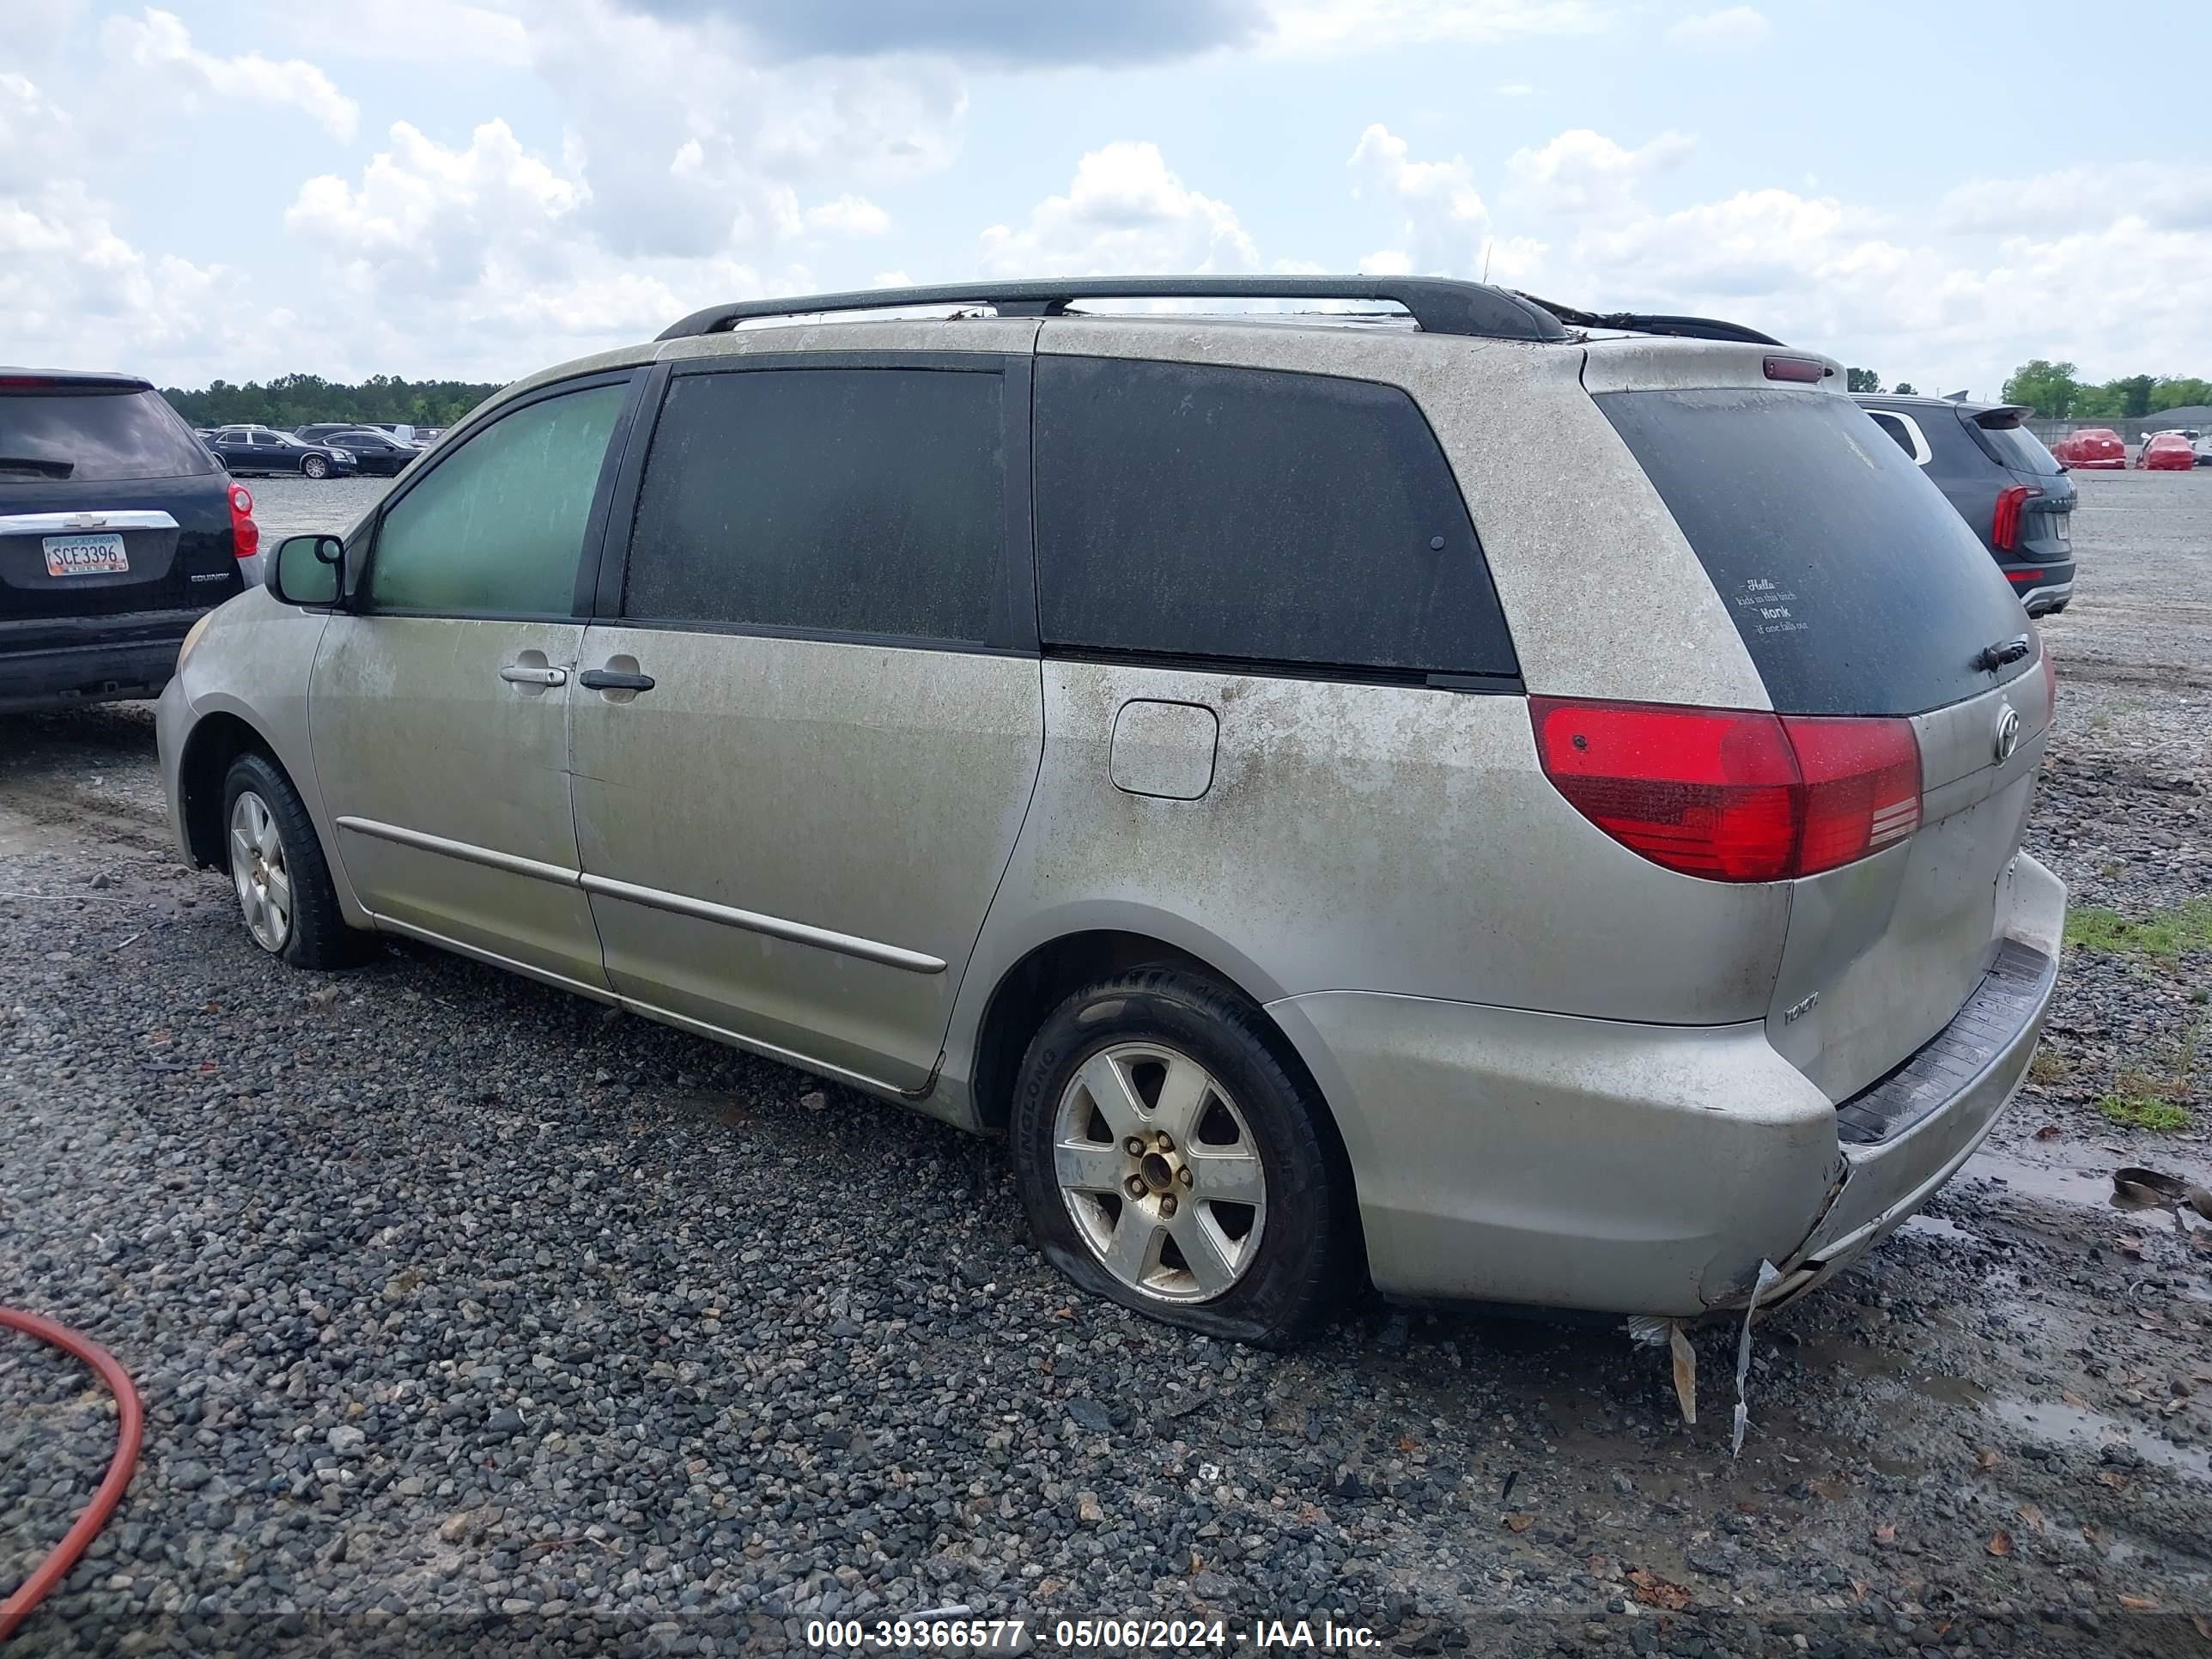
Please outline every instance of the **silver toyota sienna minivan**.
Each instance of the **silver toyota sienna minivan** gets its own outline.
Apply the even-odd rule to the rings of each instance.
[[[1260,1343],[1291,1340],[1358,1273],[1389,1296],[1692,1316],[1797,1296],[1895,1229],[1973,1152],[2027,1069],[2056,977],[2065,890],[2020,844],[2055,696],[2051,663],[2001,572],[1932,484],[1846,395],[1835,363],[1722,322],[1579,313],[1474,283],[1374,277],[983,283],[714,307],[660,337],[521,380],[453,428],[348,536],[283,542],[269,579],[196,627],[158,710],[162,769],[181,852],[230,874],[252,938],[301,968],[352,961],[377,933],[426,941],[1006,1138],[1037,1244],[1079,1285],[1174,1323]]]

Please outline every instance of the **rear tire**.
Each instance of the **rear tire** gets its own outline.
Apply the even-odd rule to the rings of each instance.
[[[302,459],[301,465],[301,472],[309,479],[320,480],[329,476],[330,464],[325,457],[312,454]]]
[[[279,768],[264,754],[248,751],[234,761],[226,776],[223,795],[226,860],[250,935],[264,950],[295,967],[324,970],[356,964],[374,952],[374,938],[347,926],[313,821],[301,799]]]
[[[1048,1258],[1079,1286],[1164,1322],[1222,1338],[1273,1347],[1294,1343],[1337,1299],[1350,1254],[1351,1183],[1320,1103],[1280,1060],[1262,1014],[1219,983],[1178,968],[1131,969],[1088,986],[1063,1002],[1042,1026],[1023,1061],[1011,1125],[1015,1176],[1034,1237]]]

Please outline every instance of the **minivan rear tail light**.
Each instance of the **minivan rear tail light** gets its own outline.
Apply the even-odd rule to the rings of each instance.
[[[1825,365],[1817,360],[1769,356],[1763,360],[1763,371],[1765,378],[1773,380],[1817,384],[1827,373]]]
[[[234,538],[234,550],[236,558],[244,559],[258,551],[259,528],[252,517],[253,498],[244,485],[232,480],[227,486]]]
[[[1603,832],[1655,863],[1687,875],[1720,881],[1760,882],[1797,878],[1865,858],[1908,837],[1921,822],[1920,757],[1912,726],[1905,719],[1778,716],[1771,713],[1534,697],[1529,700],[1540,759],[1548,779],[1567,800]]]
[[[2039,488],[2024,485],[2012,485],[2000,491],[1996,498],[1991,528],[1991,542],[2000,550],[2008,551],[2016,550],[2020,542],[2022,516],[2026,503],[2032,498],[2040,497],[2043,492]]]

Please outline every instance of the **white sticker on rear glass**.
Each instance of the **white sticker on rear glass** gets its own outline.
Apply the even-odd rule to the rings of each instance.
[[[1806,630],[1810,624],[1795,614],[1798,595],[1770,578],[1752,578],[1746,580],[1732,598],[1742,625],[1756,635],[1781,635]]]

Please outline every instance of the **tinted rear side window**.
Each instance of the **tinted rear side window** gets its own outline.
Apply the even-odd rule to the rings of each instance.
[[[2059,474],[2063,468],[2034,433],[2023,426],[1989,428],[1968,421],[1965,422],[1984,452],[2002,465],[2021,472],[2049,476]]]
[[[0,479],[33,476],[96,481],[126,481],[202,475],[216,470],[212,456],[164,399],[152,391],[0,391]]]
[[[2028,631],[2024,614],[1993,559],[1940,492],[1848,399],[1821,392],[1735,390],[1609,392],[1596,398],[1663,498],[1729,611],[1778,712],[1814,714],[1911,714],[1949,704],[2030,670],[2027,660],[1993,677],[1972,666],[1983,647]]]
[[[1322,376],[1154,362],[1042,356],[1036,364],[1035,459],[1041,619],[1048,644],[1116,652],[1357,670],[1511,676],[1517,666],[1465,502],[1432,433],[1413,400],[1397,388]]]
[[[1005,540],[1002,377],[991,373],[886,368],[800,368],[678,375],[670,386],[641,487],[624,595],[624,615],[643,620],[714,623],[973,643],[985,641]]]

